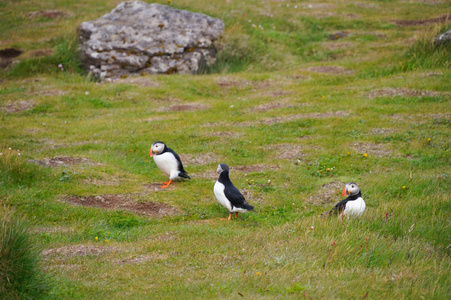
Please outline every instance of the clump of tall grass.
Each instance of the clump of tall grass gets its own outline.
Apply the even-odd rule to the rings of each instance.
[[[57,45],[54,48],[54,54],[50,56],[31,58],[24,60],[13,66],[8,75],[12,77],[28,77],[37,74],[47,73],[51,74],[63,71],[58,66],[60,65],[64,67],[65,72],[72,72],[82,74],[83,72],[78,53],[78,44],[75,37],[69,37],[67,38],[61,38],[56,40]]]
[[[28,225],[22,220],[14,217],[11,211],[3,207],[0,207],[0,295],[2,299],[36,299],[40,298],[45,294],[47,289],[44,276],[42,272],[39,268],[39,254],[30,237]]]
[[[408,50],[406,53],[406,61],[404,65],[405,70],[425,69],[432,68],[445,68],[447,69],[451,67],[451,48],[449,43],[444,43],[440,45],[436,45],[434,42],[435,37],[445,32],[451,28],[451,24],[446,25],[436,26],[429,30],[422,32],[412,46]]]
[[[36,165],[28,163],[19,150],[11,149],[12,148],[2,149],[0,147],[0,187],[2,183],[8,186],[17,185],[30,185],[43,174],[41,169]]]
[[[207,72],[215,73],[228,72],[234,72],[245,71],[252,65],[257,64],[266,53],[265,44],[255,35],[246,34],[244,28],[239,24],[233,24],[228,27],[221,39],[217,44],[218,53],[216,62]]]

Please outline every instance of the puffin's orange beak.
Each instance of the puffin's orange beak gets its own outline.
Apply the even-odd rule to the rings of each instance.
[[[152,157],[153,156],[152,151],[150,148],[149,152],[149,156]]]
[[[347,196],[346,190],[346,186],[343,190],[343,191],[342,195],[345,196]]]

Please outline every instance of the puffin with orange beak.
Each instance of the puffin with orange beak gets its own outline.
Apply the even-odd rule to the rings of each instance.
[[[222,163],[218,165],[217,174],[219,174],[219,177],[214,186],[214,193],[217,199],[222,205],[228,209],[229,213],[228,218],[223,218],[220,220],[231,220],[232,216],[232,213],[235,213],[235,218],[237,218],[239,212],[241,213],[245,213],[253,210],[253,206],[249,205],[246,201],[244,197],[238,189],[234,186],[229,177],[229,169],[228,165]]]
[[[347,198],[341,201],[330,211],[329,215],[334,213],[349,217],[360,217],[363,213],[365,209],[365,203],[363,199],[359,188],[356,183],[351,182],[346,184],[343,190],[343,196],[347,196]]]
[[[181,160],[178,154],[171,149],[167,147],[162,141],[157,141],[153,143],[149,152],[149,156],[153,158],[158,168],[169,177],[169,181],[165,182],[163,186],[159,186],[162,188],[167,188],[174,180],[178,178],[182,178],[191,179],[187,172],[186,172],[184,168]]]

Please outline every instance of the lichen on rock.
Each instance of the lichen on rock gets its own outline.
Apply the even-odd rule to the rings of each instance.
[[[173,73],[188,74],[197,73],[204,66],[211,66],[216,60],[216,50],[213,43],[222,35],[224,28],[224,21],[203,14],[180,10],[167,6],[154,3],[150,4],[140,1],[122,2],[109,13],[94,21],[82,22],[78,30],[81,52],[81,60],[87,69],[95,76],[101,79],[110,78],[117,78],[135,74],[169,74]]]

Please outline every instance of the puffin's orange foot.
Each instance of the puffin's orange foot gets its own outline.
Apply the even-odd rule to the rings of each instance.
[[[169,187],[169,185],[174,181],[171,180],[167,182],[164,182],[165,185],[159,187],[161,188],[165,188]]]
[[[238,212],[235,212],[235,218],[239,217],[238,216]]]
[[[231,220],[232,214],[233,213],[229,213],[229,217],[227,218],[221,218],[221,220]]]

